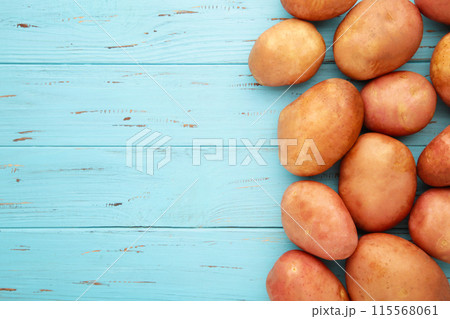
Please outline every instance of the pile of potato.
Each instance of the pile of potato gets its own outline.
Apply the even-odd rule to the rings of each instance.
[[[450,264],[450,125],[432,140],[420,155],[417,165],[409,148],[394,137],[414,134],[427,126],[434,114],[438,95],[450,107],[450,33],[443,37],[436,47],[431,60],[430,75],[433,85],[421,75],[410,71],[392,72],[411,59],[420,46],[423,33],[422,14],[441,23],[450,24],[450,0],[416,0],[417,6],[408,0],[363,0],[350,10],[336,30],[333,47],[336,64],[345,75],[355,80],[370,80],[360,93],[352,83],[342,79],[328,79],[312,87],[282,110],[278,124],[278,139],[297,139],[297,145],[287,145],[287,158],[279,158],[286,169],[297,176],[313,176],[324,172],[341,159],[338,193],[320,182],[301,180],[287,187],[281,202],[283,227],[290,240],[304,251],[294,250],[282,254],[268,275],[266,284],[270,300],[450,300],[450,285],[444,273],[430,255]],[[283,7],[296,18],[285,20],[268,29],[257,39],[249,57],[249,67],[255,79],[262,85],[271,86],[293,85],[307,81],[319,70],[327,49],[321,35],[310,21],[330,19],[344,13],[354,5],[357,0],[281,0]],[[317,257],[329,260],[346,260],[346,282],[348,293],[334,274]],[[394,235],[384,233],[409,215],[409,232],[414,243]],[[302,147],[307,140],[312,140],[320,153],[321,160],[309,155],[304,161]],[[421,195],[414,204],[418,176],[432,188]],[[357,228],[369,233],[358,239]],[[363,124],[371,132],[360,135]]]

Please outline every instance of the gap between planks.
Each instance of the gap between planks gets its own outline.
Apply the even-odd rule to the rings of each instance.
[[[245,62],[216,63],[179,63],[181,62],[173,63],[144,62],[135,63],[129,62],[131,63],[116,62],[118,63],[110,62],[106,63],[98,62],[71,62],[67,63],[61,62],[0,62],[0,66],[5,65],[53,65],[82,66],[86,65],[99,66],[134,66],[138,65],[147,66],[244,66],[249,64]],[[411,59],[406,63],[430,63],[430,59]],[[337,64],[332,60],[325,60],[322,64]]]

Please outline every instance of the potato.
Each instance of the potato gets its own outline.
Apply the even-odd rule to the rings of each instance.
[[[419,157],[417,165],[418,176],[421,178],[423,182],[431,186],[440,187],[450,186],[450,124],[426,146]]]
[[[440,22],[446,24],[450,24],[450,1],[446,0],[415,0],[415,3],[421,12],[427,17],[435,21]]]
[[[415,161],[410,150],[403,143],[389,136],[377,133],[368,133],[359,137],[354,146],[341,162],[339,184],[339,193],[358,227],[364,230],[374,232],[383,231],[393,227],[407,216],[413,205],[416,190],[417,182]]]
[[[347,11],[355,4],[356,0],[281,0],[281,2],[286,11],[292,15],[300,19],[313,21],[317,21],[330,19],[342,14]]]
[[[355,253],[346,262],[346,282],[351,301],[366,301],[374,299],[378,301],[435,301],[450,300],[450,286],[444,273],[435,261],[419,248],[405,239],[393,235],[382,233],[373,233],[361,237]]]
[[[430,76],[433,84],[438,94],[447,106],[450,106],[450,33],[449,33],[441,39],[437,45],[433,53],[430,66]]]
[[[368,80],[390,72],[408,62],[418,49],[422,40],[423,24],[421,15],[416,6],[407,0],[363,0],[352,9],[337,28],[334,39],[334,55],[337,66],[345,75],[358,80]]]
[[[266,287],[270,300],[277,301],[348,301],[349,299],[346,290],[336,276],[318,259],[304,252],[297,250],[292,250],[285,253],[278,259],[269,273],[266,282]]]
[[[311,176],[319,174],[325,171],[343,157],[355,142],[361,130],[364,114],[363,102],[359,92],[350,82],[340,79],[330,79],[319,83],[308,90],[288,106],[280,113],[278,125],[279,153],[281,164],[290,172],[299,176]],[[288,139],[293,139],[296,143],[292,143]]]
[[[320,67],[324,59],[325,53],[325,43],[321,35],[311,23],[295,19],[289,19],[279,23],[264,32],[256,41],[250,53],[248,62],[250,70],[257,82],[262,85],[269,86],[281,86],[301,83],[306,81],[313,77]]]
[[[409,221],[409,229],[411,237],[416,244],[430,255],[445,262],[450,263],[450,188],[431,189],[422,194],[416,202],[411,213]]]
[[[393,136],[401,136],[413,134],[423,129],[431,120],[435,112],[437,100],[437,96],[433,87],[426,78],[419,74],[407,71],[391,73],[376,79],[367,84],[361,92],[365,108],[365,118],[364,123],[367,128],[373,131]]]
[[[316,256],[329,260],[334,259],[336,260],[348,258],[354,251],[357,245],[358,239],[356,228],[354,223],[343,201],[335,191],[326,185],[313,181],[299,181],[292,184],[286,189],[281,202],[282,224],[287,235],[292,242],[304,250]]]

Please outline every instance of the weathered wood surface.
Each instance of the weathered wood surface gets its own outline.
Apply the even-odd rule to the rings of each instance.
[[[296,248],[289,242],[282,229],[250,229],[234,228],[230,229],[154,229],[146,233],[138,243],[131,248],[129,246],[145,229],[70,229],[0,230],[0,300],[74,300],[126,249],[128,250],[115,266],[84,295],[82,300],[262,300],[268,300],[265,288],[265,279],[273,264],[282,252]],[[326,261],[326,265],[343,281],[343,272],[333,261]],[[438,262],[449,274],[450,270],[449,264]],[[403,231],[393,230],[392,233],[408,238]],[[346,263],[338,261],[342,267]]]
[[[82,11],[73,1],[28,0],[26,1],[11,1],[3,8],[0,23],[0,37],[2,41],[2,49],[0,53],[0,62],[17,63],[98,63],[106,64],[119,63],[133,63],[118,45],[124,46],[132,57],[141,63],[246,63],[249,51],[257,38],[262,32],[282,19],[291,17],[283,8],[278,0],[175,0],[159,1],[137,0],[133,1],[107,0],[90,1],[86,0],[77,0],[86,12]],[[418,52],[413,58],[416,61],[428,61],[438,40],[449,30],[446,26],[424,18],[424,39]],[[325,40],[327,46],[332,45],[335,29],[345,15],[328,21],[315,23]],[[97,21],[116,41],[107,36],[96,24],[93,20]],[[326,61],[333,61],[331,49],[326,56]]]
[[[77,0],[86,11],[82,11],[74,1],[25,0],[9,2],[3,6],[0,21],[2,48],[0,52],[0,300],[74,300],[127,248],[123,257],[82,299],[91,300],[266,300],[265,279],[275,260],[284,252],[295,247],[286,237],[281,226],[279,208],[252,179],[258,181],[278,202],[288,184],[300,179],[290,174],[279,165],[276,147],[265,145],[260,152],[268,165],[228,166],[227,161],[230,148],[225,148],[224,161],[202,161],[201,166],[192,166],[192,138],[205,138],[237,139],[237,161],[239,165],[248,154],[240,139],[247,138],[254,144],[259,138],[275,139],[279,111],[310,87],[327,78],[344,77],[333,62],[332,49],[327,54],[325,63],[313,79],[288,91],[256,124],[251,125],[286,88],[267,88],[255,84],[246,64],[249,51],[259,34],[288,15],[277,0],[222,0],[162,1]],[[145,127],[171,137],[172,161],[151,176],[126,166],[126,141]],[[436,43],[450,28],[424,18],[424,36],[419,52],[402,69],[417,72],[429,78],[429,61]],[[418,134],[400,139],[410,147],[416,159],[426,144],[450,123],[450,109],[439,100],[435,116],[430,124]],[[315,23],[329,46],[342,16],[329,21]],[[338,169],[338,165],[313,179],[337,189]],[[144,237],[132,247],[127,247],[172,204],[177,201]],[[185,114],[144,72],[155,78],[185,109]],[[408,238],[406,219],[390,232]],[[343,271],[331,261],[328,265],[343,281]],[[198,182],[178,201],[178,196],[198,177]],[[450,277],[450,264],[438,263]],[[96,20],[115,40],[108,37],[92,20]],[[418,195],[427,188],[419,181]],[[353,82],[360,89],[365,83]],[[131,58],[117,44],[124,46]]]

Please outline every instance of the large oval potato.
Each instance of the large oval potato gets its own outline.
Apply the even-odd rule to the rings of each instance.
[[[339,193],[358,227],[367,231],[376,232],[386,230],[394,226],[407,216],[413,205],[416,190],[417,182],[415,161],[411,152],[403,143],[389,136],[377,133],[368,133],[359,137],[353,148],[348,153],[341,162],[339,184]]]
[[[259,84],[267,86],[281,86],[301,83],[310,79],[319,69],[324,59],[325,53],[325,43],[321,35],[311,23],[295,19],[288,19],[277,24],[262,33],[255,43],[250,53],[248,63],[251,72]]]
[[[400,71],[387,74],[368,83],[361,92],[365,108],[365,118],[364,123],[367,128],[373,131],[393,136],[401,136],[413,134],[423,129],[431,120],[434,114],[436,108],[437,98],[436,92],[430,82],[426,78],[419,74],[408,71]]]
[[[281,163],[289,172],[299,176],[312,176],[324,172],[345,155],[355,142],[361,130],[364,114],[363,102],[359,92],[350,82],[340,79],[330,79],[319,83],[308,90],[293,102],[283,109],[279,117],[278,125],[279,155]]]
[[[450,263],[450,188],[435,188],[427,191],[420,196],[416,202],[411,213],[409,221],[409,228],[410,234],[414,242],[425,251],[432,256],[445,262]]]
[[[427,184],[434,187],[441,187],[450,186],[450,124],[426,146],[419,157],[417,165],[417,172],[422,181]]]
[[[355,4],[356,0],[281,0],[281,2],[286,11],[292,15],[300,19],[314,21],[327,20],[338,16],[346,12]]]
[[[326,185],[313,181],[299,181],[292,184],[286,189],[281,202],[282,224],[288,238],[295,244],[304,250],[316,256],[330,260],[332,259],[337,260],[348,258],[354,251],[357,245],[358,239],[356,227],[343,201],[335,191]]]
[[[292,250],[285,253],[278,259],[269,273],[266,282],[266,287],[270,300],[275,301],[348,301],[349,299],[346,290],[336,276],[318,259],[304,252],[297,250]]]
[[[450,0],[415,0],[415,3],[421,12],[428,18],[441,23],[450,24]]]
[[[449,33],[441,39],[437,45],[433,53],[430,65],[430,76],[434,87],[441,98],[449,107],[450,105],[450,33]]]
[[[450,300],[450,286],[444,273],[435,261],[419,248],[405,239],[393,235],[382,233],[373,233],[361,237],[356,252],[346,261],[346,282],[351,301],[366,301],[370,300],[383,301],[437,301]]]
[[[352,9],[338,27],[335,34],[334,55],[336,63],[340,70],[349,77],[359,80],[368,80],[390,72],[408,62],[418,49],[422,40],[423,26],[421,14],[415,5],[407,0],[363,0]]]

